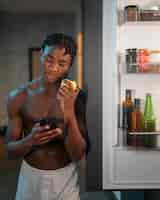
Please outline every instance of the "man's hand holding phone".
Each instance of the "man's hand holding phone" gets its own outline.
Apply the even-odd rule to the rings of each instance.
[[[33,127],[30,135],[29,135],[31,142],[33,146],[42,145],[47,143],[51,141],[52,139],[62,135],[62,129],[58,128],[50,129],[50,126],[48,125],[40,125],[40,123],[36,123]]]

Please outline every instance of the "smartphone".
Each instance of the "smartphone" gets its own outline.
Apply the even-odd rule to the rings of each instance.
[[[42,126],[49,125],[49,130],[57,128],[57,126],[56,119],[54,118],[43,118],[41,119],[37,122],[41,124],[39,125]]]

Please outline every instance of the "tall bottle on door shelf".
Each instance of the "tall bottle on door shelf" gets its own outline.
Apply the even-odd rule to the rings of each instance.
[[[154,113],[152,101],[152,96],[149,92],[147,95],[146,93],[145,108],[143,118],[143,131],[146,132],[154,132],[156,128],[155,127],[155,121],[156,119]]]
[[[142,132],[143,128],[142,127],[142,123],[143,115],[140,109],[140,104],[141,100],[137,98],[135,98],[134,103],[134,108],[132,112],[131,113],[131,132]],[[132,137],[132,144],[135,146],[141,146],[143,142],[142,140],[143,138],[142,139],[141,135],[134,134],[130,137]]]
[[[132,112],[131,113],[131,131],[134,132],[142,132],[143,128],[142,130],[142,121],[143,115],[141,111],[140,110],[140,99],[136,98],[134,100],[134,107]]]
[[[125,142],[126,144],[130,144],[130,137],[128,133],[129,130],[130,132],[131,128],[131,113],[133,110],[132,92],[132,90],[128,90],[128,89],[126,90],[125,99],[122,104],[123,113],[122,114],[122,126],[124,135],[123,136],[126,141]]]
[[[149,94],[146,94],[145,106],[143,118],[143,131],[148,132],[154,132],[156,128],[155,127],[155,121],[156,119],[154,113],[152,101],[152,95],[148,93]]]
[[[144,113],[143,118],[143,131],[146,132],[154,132],[156,130],[155,123],[156,118],[155,117],[153,109],[152,98],[151,94],[146,94],[145,105]],[[144,140],[144,146],[149,147],[150,147],[154,146],[155,142],[155,138],[154,135],[145,135]]]

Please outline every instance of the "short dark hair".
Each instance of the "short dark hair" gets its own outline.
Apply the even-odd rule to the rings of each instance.
[[[71,36],[66,35],[62,33],[55,33],[47,35],[45,39],[43,40],[41,49],[44,50],[45,46],[52,46],[54,45],[61,48],[65,48],[65,54],[70,54],[72,58],[72,62],[73,62],[75,55],[76,57],[77,47],[76,42],[74,40]]]

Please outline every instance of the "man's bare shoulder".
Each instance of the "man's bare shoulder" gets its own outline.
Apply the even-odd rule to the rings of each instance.
[[[38,80],[34,80],[30,82],[28,82],[26,83],[13,90],[10,91],[8,95],[8,106],[11,107],[20,108],[24,103],[28,95],[29,91],[29,90],[33,90],[39,87],[39,83]]]

